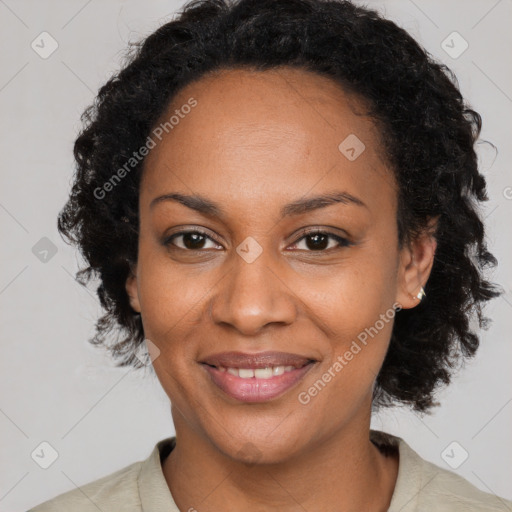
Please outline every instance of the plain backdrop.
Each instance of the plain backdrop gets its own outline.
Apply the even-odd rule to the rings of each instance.
[[[69,191],[73,170],[72,145],[80,126],[79,115],[92,101],[98,89],[120,65],[126,42],[147,36],[185,4],[179,1],[105,0],[32,1],[0,0],[0,34],[1,46],[0,89],[1,133],[0,217],[1,233],[0,299],[1,344],[0,373],[0,511],[18,512],[147,457],[156,441],[174,434],[169,402],[157,380],[148,370],[115,369],[105,353],[87,344],[101,311],[93,283],[86,289],[73,280],[81,261],[74,249],[63,242],[56,229],[56,219]],[[510,0],[445,1],[393,0],[366,2],[409,31],[432,55],[448,65],[457,75],[463,95],[483,117],[482,139],[492,142],[498,149],[497,155],[489,144],[477,145],[482,168],[487,177],[490,200],[485,207],[489,247],[501,263],[491,277],[503,287],[505,294],[487,305],[486,313],[493,321],[489,330],[482,332],[482,344],[477,356],[454,378],[453,384],[438,395],[442,405],[430,415],[423,417],[403,409],[391,409],[375,417],[372,426],[403,437],[423,457],[461,475],[482,489],[512,499],[512,386],[510,329],[512,325],[512,247],[509,221],[512,217],[512,158],[510,138],[512,125],[512,85],[510,64],[512,4]],[[56,460],[45,470],[37,461],[37,452],[54,453]]]

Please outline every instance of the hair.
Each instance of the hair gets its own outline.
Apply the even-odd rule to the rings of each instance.
[[[69,242],[77,245],[88,265],[77,273],[77,280],[85,286],[92,276],[100,277],[97,294],[106,313],[98,319],[92,344],[106,347],[118,366],[142,367],[135,353],[145,339],[141,315],[131,308],[124,284],[137,257],[139,225],[139,188],[144,159],[136,162],[132,170],[111,186],[108,194],[98,193],[142,146],[178,91],[195,80],[221,69],[267,70],[287,66],[329,77],[344,90],[358,95],[368,107],[367,114],[379,128],[383,147],[398,185],[397,227],[400,248],[426,230],[430,219],[439,218],[434,235],[437,243],[432,271],[425,286],[426,296],[418,306],[396,312],[389,348],[376,380],[373,407],[402,404],[424,413],[437,404],[433,397],[438,387],[449,383],[458,363],[476,354],[480,338],[470,329],[470,322],[476,313],[479,327],[487,328],[488,320],[482,313],[482,303],[500,295],[495,285],[484,279],[484,268],[498,264],[495,257],[487,250],[478,202],[487,200],[485,179],[479,172],[474,145],[481,132],[481,117],[462,98],[454,72],[437,61],[404,30],[374,11],[343,0],[195,0],[186,4],[176,17],[139,42],[129,44],[123,68],[100,88],[96,98],[81,116],[83,125],[74,145],[76,168],[70,197],[58,217],[58,230]]]

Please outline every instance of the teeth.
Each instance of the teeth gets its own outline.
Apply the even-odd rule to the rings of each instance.
[[[278,376],[291,371],[296,368],[293,366],[273,366],[269,367],[256,369],[232,368],[218,367],[219,371],[228,373],[235,376],[246,379],[250,378],[265,379],[269,379],[274,376]]]
[[[273,374],[273,375],[278,376],[283,374],[285,370],[285,367],[283,366],[277,366],[272,368]]]
[[[273,370],[270,366],[266,368],[256,369],[254,371],[254,376],[257,378],[263,379],[267,379],[271,378],[273,374]]]

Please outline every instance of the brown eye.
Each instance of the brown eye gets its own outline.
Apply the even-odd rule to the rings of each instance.
[[[305,250],[308,251],[325,252],[332,249],[350,246],[351,244],[347,239],[331,233],[317,230],[318,231],[311,231],[305,234],[292,245],[296,249],[303,250],[297,247],[300,241],[305,241]],[[332,241],[330,246],[330,241]]]
[[[169,246],[171,245],[180,249],[192,251],[206,249],[217,248],[218,246],[214,240],[204,233],[195,229],[194,231],[185,231],[173,234],[164,241],[164,245]],[[209,240],[215,245],[212,247],[205,247],[205,246]]]
[[[329,244],[329,236],[325,234],[316,234],[312,235],[309,235],[305,237],[307,248],[313,250],[322,250],[327,248]]]

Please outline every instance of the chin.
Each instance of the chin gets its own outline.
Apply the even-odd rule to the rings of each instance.
[[[245,436],[241,435],[222,439],[217,442],[212,439],[213,442],[221,452],[235,461],[249,465],[277,464],[285,462],[294,456],[300,448],[301,444],[297,437],[289,435],[289,433],[280,432],[278,437],[277,435],[270,440],[268,435],[264,434],[258,437],[250,434]],[[236,444],[234,441],[235,437],[237,440]]]

